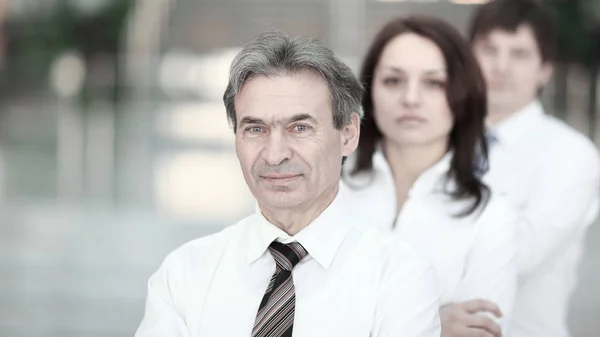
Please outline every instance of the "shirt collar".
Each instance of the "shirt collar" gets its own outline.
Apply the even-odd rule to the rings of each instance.
[[[267,250],[272,241],[277,240],[284,243],[289,243],[295,241],[299,242],[307,251],[309,255],[319,263],[323,268],[327,269],[333,260],[350,228],[349,220],[346,213],[347,209],[347,202],[344,193],[340,190],[329,206],[314,220],[306,227],[294,236],[289,235],[279,228],[271,223],[263,216],[257,203],[255,208],[256,212],[250,228],[250,234],[247,255],[247,262],[252,263],[262,256]]]
[[[423,193],[427,194],[434,190],[440,182],[442,177],[446,175],[450,168],[453,152],[449,150],[440,160],[424,172],[419,176],[410,190],[409,193],[411,195]],[[381,147],[379,147],[373,156],[373,164],[374,172],[380,172],[389,176],[392,181],[393,179],[391,169],[382,151]]]
[[[544,115],[544,110],[542,105],[538,100],[534,100],[529,104],[513,115],[493,128],[491,130],[498,140],[499,144],[510,144],[519,141],[531,128],[536,126]]]

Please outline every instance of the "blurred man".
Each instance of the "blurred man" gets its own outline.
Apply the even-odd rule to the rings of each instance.
[[[432,269],[422,263],[406,244],[392,241],[377,232],[364,229],[351,218],[343,193],[338,193],[342,160],[356,149],[359,137],[362,88],[350,69],[336,58],[330,50],[313,40],[289,37],[280,33],[266,33],[247,45],[234,59],[224,100],[229,120],[235,131],[237,153],[245,179],[258,204],[256,213],[219,233],[192,241],[171,253],[149,281],[145,316],[137,332],[136,337],[219,336],[290,336],[299,337],[335,336],[440,336],[438,289]]]
[[[520,212],[520,223],[518,229],[520,287],[508,335],[512,337],[569,337],[566,321],[569,298],[576,284],[576,275],[586,230],[598,215],[600,168],[598,153],[594,145],[583,135],[562,122],[546,114],[537,96],[550,79],[556,55],[557,40],[553,20],[540,2],[533,0],[497,0],[477,8],[469,32],[474,52],[482,68],[488,87],[488,95],[490,138],[490,170],[485,179],[493,188],[507,194]]]

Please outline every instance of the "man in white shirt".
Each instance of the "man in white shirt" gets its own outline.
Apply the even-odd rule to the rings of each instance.
[[[556,36],[551,16],[537,0],[496,0],[480,7],[475,12],[470,29],[470,37],[474,52],[481,66],[488,85],[488,124],[490,128],[490,170],[485,179],[492,188],[506,194],[520,213],[517,230],[518,248],[517,258],[520,274],[519,290],[508,333],[508,337],[569,337],[566,322],[569,298],[576,284],[576,275],[586,229],[598,217],[600,166],[597,150],[590,140],[564,123],[546,114],[537,96],[550,79],[556,52]]]
[[[343,194],[338,192],[342,160],[354,151],[358,144],[361,109],[362,87],[349,68],[336,58],[333,53],[315,40],[289,37],[283,33],[271,32],[262,35],[244,47],[232,63],[228,86],[224,98],[228,118],[235,132],[236,150],[246,182],[257,201],[257,212],[218,233],[187,243],[170,254],[149,281],[145,316],[137,332],[136,337],[194,337],[291,336],[298,337],[339,336],[440,336],[439,289],[432,270],[406,244],[389,238],[375,230],[369,231],[349,216]]]

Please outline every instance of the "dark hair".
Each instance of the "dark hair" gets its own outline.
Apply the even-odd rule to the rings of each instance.
[[[386,24],[374,39],[363,62],[360,77],[364,87],[363,107],[365,116],[361,129],[361,135],[357,151],[356,165],[351,174],[372,170],[372,158],[378,143],[383,137],[374,120],[372,92],[374,73],[384,48],[396,36],[407,33],[413,33],[428,39],[435,43],[441,51],[445,59],[449,81],[446,91],[447,100],[454,118],[453,127],[449,136],[449,149],[454,151],[447,177],[456,181],[456,187],[448,192],[455,199],[473,198],[473,205],[460,215],[468,215],[488,200],[489,189],[480,179],[478,171],[481,167],[475,162],[480,158],[485,164],[483,170],[487,169],[487,144],[485,140],[485,118],[487,110],[486,88],[484,78],[467,42],[456,29],[444,21],[430,17],[415,16],[406,18],[398,18]]]
[[[556,60],[557,54],[557,34],[554,20],[552,16],[545,6],[538,1],[534,0],[496,0],[480,6],[476,9],[472,18],[468,31],[469,37],[472,43],[478,38],[486,35],[496,29],[511,32],[515,32],[521,25],[527,25],[532,29],[541,57],[543,63],[552,63]]]

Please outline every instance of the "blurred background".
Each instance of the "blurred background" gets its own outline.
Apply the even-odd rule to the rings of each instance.
[[[229,64],[241,45],[266,29],[274,28],[322,39],[356,71],[371,38],[385,21],[399,15],[421,13],[443,17],[464,31],[472,9],[483,1],[455,0],[384,1],[361,0],[0,0],[0,337],[131,337],[142,317],[147,280],[167,253],[188,240],[219,230],[253,211],[253,200],[244,183],[234,151],[233,132],[228,126],[221,97],[226,85]],[[561,59],[552,84],[544,93],[543,99],[548,111],[563,119],[599,143],[598,118],[598,70],[600,58],[600,0],[560,1],[546,1],[558,17],[561,35]],[[575,337],[599,336],[600,295],[593,287],[600,283],[600,230],[596,224],[589,232],[587,249],[580,271],[580,286],[573,298],[569,321]]]

